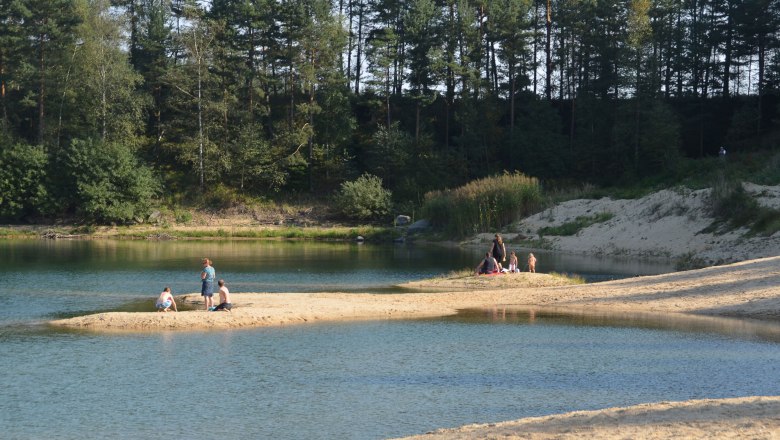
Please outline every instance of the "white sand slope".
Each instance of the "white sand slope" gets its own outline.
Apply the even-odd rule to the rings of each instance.
[[[714,220],[709,211],[707,200],[710,193],[709,189],[693,191],[685,189],[673,190],[663,190],[635,200],[615,200],[608,198],[595,200],[581,199],[564,202],[512,225],[515,232],[507,232],[503,234],[509,241],[519,234],[531,238],[539,238],[538,231],[544,227],[559,226],[582,216],[593,216],[600,213],[609,213],[614,216],[608,221],[587,227],[574,236],[545,236],[553,249],[566,252],[599,255],[623,255],[664,257],[675,258],[689,253],[710,263],[724,263],[771,256],[780,254],[780,232],[768,237],[749,237],[746,230],[735,230],[721,235],[703,232]],[[762,205],[776,209],[780,208],[780,186],[763,186],[747,183],[743,186]],[[480,234],[478,239],[484,241],[492,238],[491,234]]]

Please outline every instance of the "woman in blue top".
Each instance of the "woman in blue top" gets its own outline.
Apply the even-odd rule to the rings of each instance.
[[[213,306],[213,297],[214,287],[213,287],[215,276],[215,269],[211,265],[212,261],[205,257],[202,261],[204,267],[201,273],[202,285],[201,293],[204,298],[205,310],[210,310]]]

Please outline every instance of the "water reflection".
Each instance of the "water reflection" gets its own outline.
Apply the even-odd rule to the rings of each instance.
[[[487,309],[471,309],[461,310],[457,315],[443,319],[466,323],[481,323],[488,322],[497,323],[534,324],[540,322],[551,324],[585,327],[635,328],[654,330],[667,330],[690,333],[714,334],[732,338],[773,342],[780,342],[780,323],[756,320],[663,313],[639,312],[610,312],[571,308],[534,308],[495,307]]]

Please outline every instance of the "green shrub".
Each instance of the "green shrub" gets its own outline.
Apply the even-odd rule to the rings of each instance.
[[[594,224],[606,222],[611,219],[614,215],[608,212],[604,212],[589,216],[577,216],[574,221],[565,223],[559,226],[553,227],[548,227],[540,228],[538,232],[540,236],[548,235],[563,236],[571,236],[576,234],[583,229]]]
[[[342,183],[341,187],[335,198],[336,205],[342,214],[352,219],[363,220],[377,219],[388,215],[391,210],[391,201],[392,193],[382,187],[382,179],[367,173],[353,181]]]
[[[63,196],[67,204],[88,221],[103,223],[128,223],[138,218],[144,218],[149,212],[152,200],[159,190],[159,185],[152,175],[151,169],[140,163],[131,149],[123,144],[97,142],[90,140],[73,140],[63,153],[60,159],[62,166]]]
[[[711,213],[719,222],[728,224],[733,228],[747,226],[755,216],[759,208],[758,202],[747,193],[739,182],[731,180],[720,179],[713,187],[709,198]]]
[[[175,213],[175,221],[178,223],[184,224],[185,223],[189,223],[192,219],[193,218],[192,213],[186,210],[176,210]]]
[[[716,232],[724,228],[733,229],[744,227],[749,229],[751,235],[758,235],[771,236],[780,229],[780,211],[760,205],[756,199],[746,191],[739,181],[729,180],[721,177],[713,186],[709,199],[711,212],[715,220],[714,224],[707,228],[704,232]]]
[[[47,176],[48,157],[43,147],[19,144],[7,149],[0,150],[0,218],[15,220],[19,220],[29,215],[39,214],[48,197],[48,192],[45,184]]]
[[[456,236],[463,236],[483,231],[496,230],[522,217],[537,212],[542,205],[541,189],[537,179],[518,172],[503,174],[476,180],[453,190],[427,192],[422,209],[423,216],[436,226]]]
[[[248,196],[239,192],[238,190],[222,184],[218,184],[205,189],[205,193],[200,197],[198,201],[206,209],[214,211],[224,210],[238,206],[251,206],[255,202]]]

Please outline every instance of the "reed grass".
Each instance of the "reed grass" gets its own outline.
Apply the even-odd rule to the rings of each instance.
[[[740,182],[725,178],[721,176],[715,183],[712,188],[709,199],[711,211],[716,220],[705,232],[717,232],[747,227],[749,235],[771,236],[780,230],[780,211],[760,205],[756,199],[744,189]]]
[[[473,181],[456,189],[430,192],[426,194],[422,209],[424,216],[435,226],[454,236],[461,237],[479,232],[496,230],[521,218],[537,212],[543,204],[540,185],[538,179],[517,173],[506,173]]]
[[[575,274],[571,274],[552,272],[547,273],[556,278],[562,279],[570,283],[575,285],[580,284],[586,284],[586,279],[579,275]]]
[[[0,237],[6,238],[23,237],[31,237],[39,235],[39,233],[33,230],[29,229],[5,228],[0,228]]]

